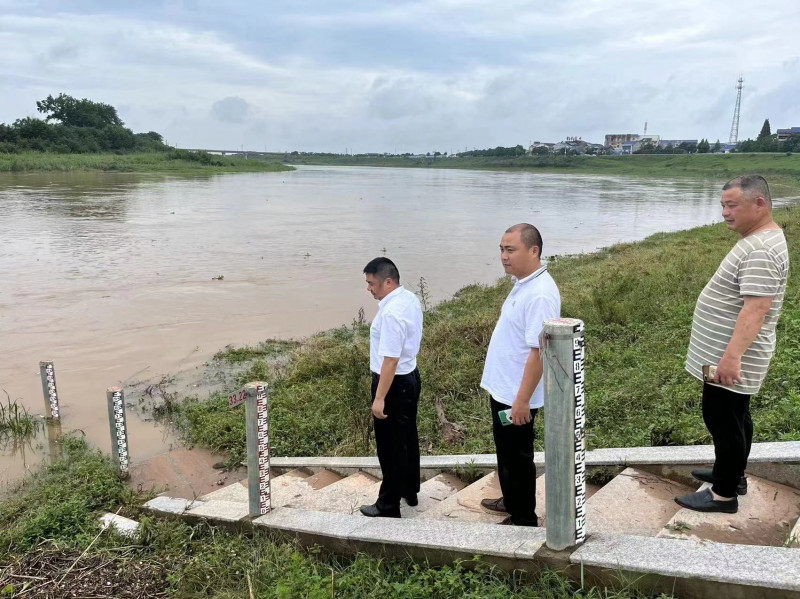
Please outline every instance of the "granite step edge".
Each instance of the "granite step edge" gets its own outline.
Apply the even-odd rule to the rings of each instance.
[[[693,580],[795,593],[800,597],[800,551],[792,548],[740,545],[605,533],[590,535],[586,542],[570,554],[569,561],[579,567],[648,574],[674,579]],[[417,548],[467,556],[478,555],[517,561],[534,561],[537,552],[544,547],[546,530],[517,527],[499,527],[493,524],[414,519],[365,518],[352,515],[280,507],[252,521],[253,526],[292,534],[337,540],[355,551],[366,545],[394,546],[402,550]],[[209,509],[214,502],[204,504],[204,519],[226,524],[231,520],[221,513],[218,520]],[[169,515],[165,505],[149,505],[145,507],[159,515]],[[175,502],[173,515],[192,517],[186,512],[187,502],[180,506]]]
[[[532,559],[534,554],[544,544],[546,530],[518,527],[499,527],[493,524],[419,519],[374,518],[331,512],[326,512],[283,507],[253,520],[253,526],[300,535],[308,535],[328,537],[347,542],[357,549],[364,544],[373,544],[457,553],[469,556],[480,555],[513,560]]]
[[[585,567],[592,567],[647,574],[653,574],[671,578],[694,579],[716,583],[795,592],[800,593],[800,552],[792,548],[718,543],[703,541],[649,537],[606,533],[591,535],[570,557],[571,563]]]
[[[694,445],[688,446],[606,448],[590,450],[586,452],[586,466],[618,466],[686,464],[690,465],[714,463],[714,450],[712,445]],[[305,467],[310,468],[327,467],[332,469],[345,468],[380,469],[377,457],[373,456],[346,457],[340,456],[318,457],[299,457],[271,457],[271,466],[278,468],[292,468]],[[754,443],[748,460],[750,464],[767,463],[800,463],[800,441],[772,442]],[[421,456],[421,469],[445,469],[473,465],[479,468],[496,468],[496,454],[456,454],[454,455],[443,455]],[[544,452],[535,452],[534,461],[537,467],[545,467]]]

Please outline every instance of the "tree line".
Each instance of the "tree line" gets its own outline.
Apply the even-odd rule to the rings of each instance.
[[[162,136],[158,132],[135,133],[126,127],[113,106],[85,99],[78,99],[62,93],[55,97],[51,95],[36,103],[37,109],[45,118],[26,117],[16,120],[11,124],[0,123],[0,153],[10,153],[33,151],[63,153],[134,152],[165,151],[170,149],[164,142]]]
[[[514,147],[505,147],[499,146],[494,148],[478,150],[465,151],[459,153],[459,157],[515,157],[524,155],[526,152],[525,148],[521,145],[517,145]]]
[[[755,140],[750,139],[740,142],[737,146],[737,152],[800,152],[800,135],[794,135],[789,137],[783,141],[779,141],[776,134],[772,134],[769,119],[765,119],[764,123],[760,132]]]

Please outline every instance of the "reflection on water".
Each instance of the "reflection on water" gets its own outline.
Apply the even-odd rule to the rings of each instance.
[[[385,253],[399,264],[404,284],[412,287],[424,275],[434,300],[443,299],[470,282],[490,282],[502,275],[496,248],[503,229],[520,221],[534,222],[543,233],[545,255],[582,252],[618,242],[719,220],[719,181],[648,181],[620,177],[446,170],[305,167],[295,172],[183,178],[128,174],[1,174],[0,188],[0,334],[4,358],[0,366],[0,386],[38,412],[44,407],[38,375],[39,360],[55,361],[65,429],[83,429],[90,441],[106,449],[110,446],[104,394],[107,387],[198,366],[223,345],[255,342],[268,337],[304,335],[351,321],[361,306],[371,318],[377,306],[364,289],[361,269],[369,259]],[[129,423],[134,461],[162,451],[174,440],[162,429],[131,416]]]

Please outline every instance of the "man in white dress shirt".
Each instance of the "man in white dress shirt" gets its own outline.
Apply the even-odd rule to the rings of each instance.
[[[379,257],[369,262],[364,269],[367,289],[379,303],[379,310],[370,327],[370,368],[372,372],[372,410],[378,457],[383,477],[376,504],[361,506],[360,511],[368,517],[400,517],[400,501],[402,497],[411,506],[417,505],[417,495],[420,485],[420,458],[417,425],[417,408],[422,384],[416,362],[421,340],[423,321],[420,303],[415,294],[400,286],[400,275],[394,263],[386,257]]]
[[[539,351],[539,336],[545,319],[560,317],[560,293],[546,266],[541,263],[542,239],[540,233],[533,225],[521,223],[507,229],[500,242],[501,261],[506,272],[512,276],[514,285],[503,305],[487,351],[481,387],[489,392],[497,457],[498,475],[503,496],[496,499],[484,499],[480,504],[486,509],[496,512],[507,512],[509,516],[504,523],[522,526],[539,526],[535,511],[536,469],[533,461],[534,421],[538,409],[544,405],[544,393],[541,381],[543,366]],[[503,425],[499,413],[510,408],[512,424]]]

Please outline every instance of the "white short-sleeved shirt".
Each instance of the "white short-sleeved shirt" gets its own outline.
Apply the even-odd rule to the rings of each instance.
[[[416,295],[400,286],[380,300],[378,312],[370,327],[370,367],[372,372],[380,374],[384,357],[395,357],[399,358],[396,374],[408,374],[416,369],[416,357],[419,351],[422,333],[423,319],[420,303]]]
[[[481,385],[497,402],[510,406],[516,398],[521,384],[525,365],[531,349],[539,347],[539,337],[545,319],[560,317],[561,298],[556,284],[548,272],[545,265],[529,276],[519,280],[514,279],[514,286],[504,303],[488,348]],[[540,381],[531,398],[530,405],[531,409],[542,407],[544,403],[543,386]]]

